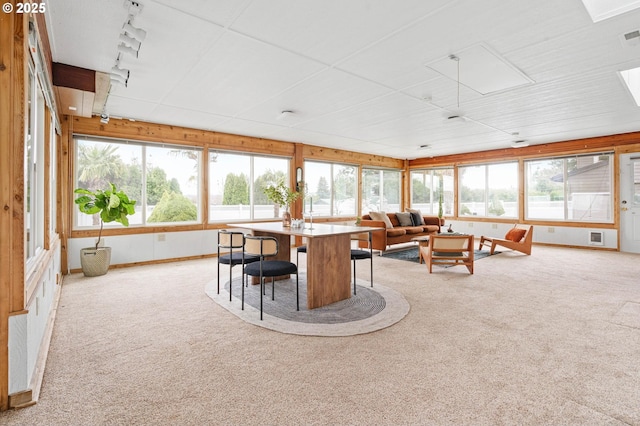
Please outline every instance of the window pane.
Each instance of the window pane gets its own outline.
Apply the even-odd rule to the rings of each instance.
[[[289,165],[289,160],[282,158],[260,157],[254,157],[254,163],[253,170],[255,178],[254,180],[253,191],[254,218],[258,219],[273,218],[278,218],[282,217],[282,207],[268,200],[264,192],[264,188],[270,185],[274,185],[283,180],[286,185],[289,181],[288,171]]]
[[[419,209],[425,214],[438,215],[440,210],[440,199],[442,193],[442,216],[453,215],[454,189],[454,183],[453,179],[454,173],[453,168],[444,168],[438,169],[415,171],[411,171],[411,191],[412,197],[411,204],[412,208]]]
[[[306,190],[304,204],[304,213],[312,211],[315,216],[355,216],[356,210],[357,190],[356,167],[344,165],[327,163],[321,163],[306,161],[304,170]]]
[[[362,196],[363,202],[362,209],[362,213],[366,214],[372,211],[380,211],[395,212],[399,211],[400,207],[401,190],[400,183],[400,171],[363,169],[363,192]]]
[[[334,177],[333,186],[334,202],[333,215],[337,216],[356,215],[356,207],[357,193],[356,188],[357,184],[356,173],[356,167],[350,166],[334,165]]]
[[[546,219],[585,222],[612,222],[612,172],[611,168],[612,158],[611,154],[535,160],[526,162],[526,184],[527,198],[526,212],[527,218],[536,219]]]
[[[574,221],[601,222],[612,222],[612,174],[611,170],[612,156],[608,155],[601,156],[586,156],[573,159],[567,159],[568,167],[567,181],[568,207],[568,220]]]
[[[503,163],[501,164],[493,164],[487,166],[487,216],[492,217],[518,217],[518,163]]]
[[[330,184],[332,181],[332,165],[327,163],[305,162],[304,172],[306,189],[304,207],[304,212],[311,212],[316,216],[331,216],[331,188]]]
[[[246,220],[251,218],[249,194],[249,188],[251,164],[251,156],[223,153],[211,153],[209,165],[209,220],[213,221],[230,220]]]
[[[482,166],[476,166],[460,167],[459,170],[460,201],[459,216],[486,216],[485,204],[486,194],[486,168],[483,164]]]
[[[141,146],[101,142],[93,140],[78,138],[76,142],[76,188],[84,188],[92,191],[109,189],[109,183],[113,183],[118,190],[122,190],[132,199],[136,200],[135,214],[128,217],[129,225],[142,225],[144,220],[143,209],[142,186],[142,159],[143,155]],[[76,225],[82,227],[98,227],[100,223],[99,215],[90,216],[80,213],[74,208],[76,219]],[[116,222],[110,222],[103,226],[124,226]]]
[[[210,200],[209,221],[238,221],[260,219],[278,218],[282,216],[282,208],[269,201],[264,193],[264,188],[268,185],[277,183],[282,180],[289,183],[289,166],[290,162],[288,158],[256,156],[246,154],[224,153],[211,153],[209,167],[209,194]]]
[[[640,161],[637,160],[633,162],[633,199],[632,201],[634,205],[640,205]]]
[[[146,146],[146,205],[147,223],[153,224],[160,223],[187,222],[196,222],[199,217],[199,168],[200,152],[196,150],[183,148],[170,148]]]
[[[527,204],[526,208],[527,218],[536,219],[543,219],[564,220],[565,216],[564,209],[564,187],[563,183],[564,163],[564,159],[547,159],[547,160],[526,161],[527,197]]]

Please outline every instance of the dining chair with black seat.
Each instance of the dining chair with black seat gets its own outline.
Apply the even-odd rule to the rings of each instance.
[[[245,250],[249,254],[258,256],[259,260],[250,264],[244,266],[244,273],[249,276],[259,277],[260,291],[260,319],[263,320],[263,296],[265,293],[265,278],[272,277],[272,300],[275,300],[275,278],[292,274],[296,274],[296,310],[299,311],[299,278],[297,265],[292,262],[284,260],[266,260],[267,257],[277,256],[279,247],[277,238],[266,236],[254,236],[246,235]]]
[[[255,262],[260,260],[260,256],[246,253],[244,249],[245,245],[245,236],[243,232],[234,231],[220,230],[218,234],[217,255],[218,253],[217,272],[217,293],[220,294],[220,264],[224,264],[229,265],[229,300],[232,301],[232,270],[234,266],[241,265],[243,271],[245,265]],[[242,287],[242,309],[244,309],[244,286],[245,288],[244,271],[241,279]]]
[[[356,260],[370,259],[370,273],[371,287],[373,287],[373,256],[372,233],[368,232],[369,233],[357,234],[352,235],[352,240],[361,241],[368,241],[368,250],[358,249],[350,249],[350,256],[353,263],[353,277],[354,295],[357,294],[356,285]]]

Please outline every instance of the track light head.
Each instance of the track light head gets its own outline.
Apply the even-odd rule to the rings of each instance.
[[[116,66],[112,67],[111,72],[112,75],[116,75],[126,80],[128,80],[128,79],[130,75],[130,71],[127,69],[123,69],[119,68],[116,64]]]
[[[124,24],[123,29],[126,34],[127,35],[132,38],[139,42],[143,42],[146,37],[146,31],[143,30],[135,27],[128,21],[128,22]]]
[[[103,111],[100,116],[100,122],[103,124],[108,124],[110,118],[108,113],[105,111]]]
[[[138,58],[138,51],[127,45],[123,43],[118,44],[118,50],[119,52],[129,54],[136,58]]]
[[[126,34],[120,34],[119,39],[122,42],[126,45],[137,51],[139,51],[141,45],[140,41],[137,40],[131,37]]]

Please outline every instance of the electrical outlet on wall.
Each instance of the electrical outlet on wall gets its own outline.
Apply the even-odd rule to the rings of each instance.
[[[157,241],[162,242],[166,241],[166,235],[164,234],[158,234],[157,237]]]
[[[497,229],[498,225],[494,223],[494,224],[491,225],[492,230],[493,229]]]
[[[553,233],[555,232],[555,228],[553,227],[548,227],[548,233]]]

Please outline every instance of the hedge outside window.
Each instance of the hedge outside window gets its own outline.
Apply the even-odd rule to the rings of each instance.
[[[364,168],[363,173],[362,214],[366,214],[372,211],[377,211],[396,212],[400,211],[401,189],[401,175],[400,171],[394,170],[388,170],[370,169]]]
[[[94,191],[107,188],[109,183],[113,183],[119,190],[123,190],[130,198],[136,200],[136,213],[129,217],[130,226],[141,225],[174,224],[197,223],[200,216],[200,166],[201,150],[179,146],[156,145],[149,143],[125,141],[119,142],[76,136],[76,153],[75,158],[76,186]],[[99,218],[75,213],[75,223],[77,227],[99,227]],[[111,223],[104,226],[122,226]]]
[[[304,180],[305,184],[304,205],[304,212],[313,211],[314,216],[334,217],[339,216],[355,216],[357,204],[357,167],[349,165],[304,161]]]
[[[440,208],[440,194],[442,194],[443,216],[453,216],[454,190],[454,172],[453,168],[438,168],[440,169],[420,170],[415,170],[411,172],[411,204],[412,208],[419,209],[425,214],[438,215]]]
[[[289,182],[289,168],[290,160],[286,158],[222,152],[211,152],[209,158],[209,222],[223,221],[227,222],[281,217],[281,207],[274,204],[268,200],[263,191],[264,187],[282,180]]]
[[[518,162],[505,163],[459,167],[459,216],[470,216],[512,218],[518,218]]]
[[[526,219],[543,219],[564,221],[613,223],[613,217],[613,178],[612,172],[613,154],[609,153],[601,154],[530,160],[525,162],[526,187]]]

